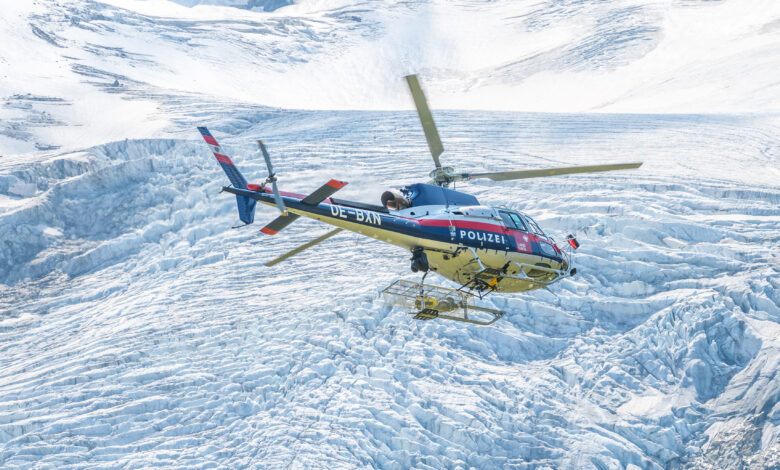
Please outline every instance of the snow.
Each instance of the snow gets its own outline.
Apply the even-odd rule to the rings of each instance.
[[[672,393],[668,394],[659,393],[633,397],[617,409],[617,413],[623,415],[632,415],[637,417],[658,418],[671,414],[673,408],[681,408],[690,405],[695,397],[695,390],[691,388],[680,390],[676,390]]]
[[[439,468],[774,468],[780,466],[780,257],[780,190],[779,29],[777,2],[507,2],[305,1],[264,12],[272,2],[111,1],[107,2],[10,2],[0,20],[0,32],[7,45],[0,54],[0,395],[0,467]],[[262,263],[328,229],[302,219],[274,238],[256,230],[275,213],[261,208],[254,227],[236,229],[235,201],[218,191],[227,181],[193,127],[205,123],[250,180],[261,180],[266,171],[253,142],[266,141],[284,190],[305,192],[332,178],[349,181],[341,197],[374,203],[386,187],[424,180],[432,164],[401,75],[420,73],[446,148],[441,160],[460,170],[494,170],[644,160],[641,170],[500,183],[481,181],[461,186],[486,203],[524,210],[556,237],[575,232],[582,245],[576,259],[579,274],[545,290],[490,298],[489,304],[509,312],[489,329],[438,321],[420,322],[382,302],[378,291],[408,272],[408,253],[346,232],[271,269]]]
[[[264,12],[272,2],[239,2],[248,9],[229,7],[237,2],[202,2],[192,7],[164,0],[108,0],[101,2],[18,2],[5,7],[0,32],[7,41],[0,58],[0,95],[6,99],[0,110],[0,144],[5,154],[79,149],[113,140],[157,137],[171,128],[171,120],[185,119],[210,99],[298,109],[410,109],[403,74],[419,73],[434,109],[479,109],[550,112],[760,113],[780,111],[777,104],[780,34],[780,4],[770,0],[756,1],[750,9],[740,0],[703,3],[625,0],[616,2],[520,3],[507,0],[484,4],[477,1],[400,3],[372,0],[361,2],[311,0]]]

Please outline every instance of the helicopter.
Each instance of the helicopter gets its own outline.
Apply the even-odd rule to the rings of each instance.
[[[273,266],[346,230],[404,248],[411,254],[411,271],[423,273],[419,283],[399,279],[382,292],[396,304],[410,308],[417,319],[441,318],[485,325],[493,323],[506,312],[478,305],[476,301],[491,293],[516,293],[547,287],[577,272],[573,264],[573,254],[580,244],[572,235],[567,236],[565,245],[561,246],[528,215],[516,210],[482,205],[472,194],[449,188],[450,184],[485,178],[495,181],[504,181],[572,174],[634,169],[641,166],[642,162],[491,172],[456,172],[452,167],[442,166],[439,158],[444,149],[425,96],[416,75],[405,76],[413,99],[435,167],[429,174],[430,180],[388,190],[382,194],[380,204],[357,202],[331,197],[348,183],[333,178],[308,195],[280,191],[268,151],[260,139],[258,145],[269,171],[264,183],[249,183],[205,126],[197,128],[232,184],[221,189],[235,195],[240,219],[244,224],[253,224],[256,202],[278,207],[280,215],[261,229],[264,234],[275,235],[302,216],[326,223],[336,228],[266,263]],[[424,279],[431,271],[455,283],[456,289],[426,284]],[[474,317],[475,312],[487,314],[487,320]]]

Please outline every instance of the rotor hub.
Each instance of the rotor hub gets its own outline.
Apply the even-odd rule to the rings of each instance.
[[[457,176],[453,167],[441,167],[435,169],[431,171],[429,175],[435,184],[445,186],[454,181],[455,181]]]

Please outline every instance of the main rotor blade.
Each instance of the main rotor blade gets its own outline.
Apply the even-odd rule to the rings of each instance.
[[[292,250],[266,263],[265,262],[265,266],[271,267],[313,246],[324,241],[342,231],[342,228],[337,228],[333,230]]]
[[[283,215],[287,213],[286,208],[279,192],[272,166],[271,162],[270,157],[262,141],[258,139],[258,144],[264,157],[267,167],[269,176],[268,177],[272,183],[272,187],[274,198],[278,208]]]
[[[443,147],[424,94],[421,88],[416,75],[410,75],[405,77],[408,83],[425,135],[429,148],[437,169],[441,168],[439,157],[443,151]]]
[[[479,178],[488,178],[495,181],[501,181],[541,177],[545,177],[562,175],[582,173],[602,172],[637,168],[641,166],[643,162],[634,162],[636,163],[613,164],[582,166],[554,168],[547,169],[527,170],[466,174],[462,175],[463,179],[467,180]]]

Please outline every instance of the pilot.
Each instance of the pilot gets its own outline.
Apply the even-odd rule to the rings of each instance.
[[[382,194],[381,199],[382,205],[386,208],[390,210],[401,210],[406,208],[411,207],[411,203],[407,197],[403,195],[400,191],[395,189],[390,190],[386,191]]]

